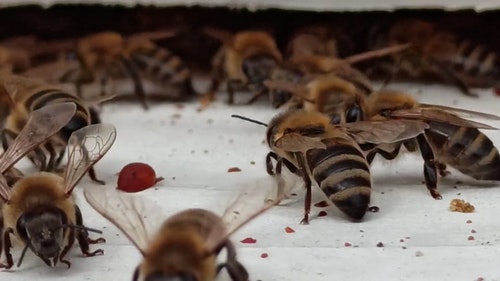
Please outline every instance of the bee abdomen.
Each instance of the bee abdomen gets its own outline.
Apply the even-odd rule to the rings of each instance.
[[[464,41],[459,44],[457,52],[452,60],[456,70],[464,72],[471,75],[489,75],[497,72],[498,68],[497,61],[498,58],[496,54],[480,45],[473,45],[468,41]]]
[[[68,140],[72,132],[86,126],[90,123],[90,117],[88,109],[80,102],[78,98],[70,94],[59,90],[53,89],[48,89],[36,93],[26,100],[25,105],[31,111],[41,108],[47,105],[52,104],[66,102],[72,102],[76,104],[77,109],[75,114],[69,122],[61,129],[60,133],[64,140]]]
[[[163,83],[182,83],[190,78],[190,70],[182,60],[181,58],[173,54],[165,48],[156,48],[147,54],[134,54],[133,59],[136,64],[153,80]]]
[[[371,185],[371,180],[369,166],[362,153],[356,147],[345,144],[335,144],[324,150],[316,149],[312,151],[308,151],[307,159],[312,171],[312,175],[322,190],[338,208],[352,218],[359,220],[364,216],[368,207],[370,201]]]
[[[476,179],[483,180],[500,180],[500,156],[497,149],[488,137],[475,128],[468,128],[462,127],[450,136],[448,146],[448,151],[451,157],[456,156],[456,163],[455,168],[468,175]]]

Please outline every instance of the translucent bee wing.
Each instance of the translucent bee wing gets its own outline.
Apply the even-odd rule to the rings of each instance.
[[[2,198],[3,202],[8,202],[10,199],[11,195],[11,191],[9,186],[5,177],[0,173],[0,197]],[[1,204],[0,206],[1,208]]]
[[[113,188],[98,186],[89,186],[84,188],[84,196],[87,202],[99,213],[121,230],[127,237],[137,248],[144,255],[149,242],[161,224],[164,219],[157,215],[161,209],[156,203],[140,196],[125,193]]]
[[[68,163],[64,174],[65,184],[65,193],[69,195],[77,184],[89,169],[103,157],[112,146],[116,138],[116,130],[114,126],[109,124],[94,124],[82,128],[72,133],[68,142]]]
[[[227,233],[222,233],[216,232],[210,233],[206,242],[208,252],[212,253],[223,245],[231,235],[278,203],[285,197],[285,193],[277,196],[269,196],[271,193],[276,194],[276,181],[271,177],[267,177],[242,186],[242,190],[226,209],[221,217],[226,226]],[[269,200],[270,197],[276,197],[272,200]]]
[[[345,128],[348,134],[358,143],[373,143],[377,144],[382,143],[390,143],[413,138],[424,132],[425,129],[429,128],[429,125],[424,122],[416,120],[385,120],[381,121],[362,121],[338,125],[335,127]]]
[[[471,120],[465,119],[453,113],[436,108],[421,108],[410,110],[396,110],[391,112],[390,115],[391,118],[397,118],[414,119],[426,121],[433,121],[446,123],[452,125],[464,127],[468,127],[482,129],[498,129],[489,125],[477,122]],[[484,114],[490,119],[494,119],[494,115]]]
[[[326,149],[326,145],[322,142],[320,137],[308,137],[298,133],[289,133],[275,141],[274,146],[281,149],[291,152],[304,152],[310,149],[315,149],[313,148],[322,149]]]
[[[425,109],[434,109],[439,110],[446,111],[470,118],[477,118],[495,120],[500,120],[500,116],[481,112],[464,109],[461,108],[451,107],[441,105],[437,105],[421,103],[420,102],[419,107]]]
[[[67,102],[69,103],[50,104],[32,112],[27,122],[21,131],[5,152],[0,157],[0,172],[3,173],[13,166],[17,161],[23,157],[33,149],[61,130],[71,119],[74,115],[76,111],[76,104]]]

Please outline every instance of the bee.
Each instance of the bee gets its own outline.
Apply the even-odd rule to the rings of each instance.
[[[292,97],[287,101],[291,107],[302,108],[309,111],[317,111],[325,114],[329,116],[333,124],[353,122],[360,121],[364,119],[362,108],[364,107],[365,94],[361,91],[352,83],[341,78],[334,74],[325,74],[311,77],[309,81],[305,85],[281,81],[276,81],[268,80],[264,83],[268,89],[291,93]]]
[[[4,96],[8,99],[11,106],[10,111],[4,122],[4,127],[1,134],[1,138],[4,151],[9,147],[18,134],[23,128],[29,116],[30,112],[48,105],[54,104],[71,102],[75,104],[77,109],[76,112],[69,122],[56,134],[29,153],[28,158],[42,171],[52,172],[57,170],[64,156],[65,151],[65,147],[72,133],[77,130],[88,125],[93,124],[100,123],[99,117],[93,108],[88,106],[79,98],[57,87],[49,85],[42,81],[37,79],[26,78],[21,76],[12,76],[4,79],[3,92]],[[94,168],[92,166],[89,170],[89,175],[92,180],[98,183],[105,184],[101,180],[97,179]]]
[[[240,195],[232,205],[220,216],[208,210],[198,208],[185,210],[172,215],[161,223],[161,218],[156,215],[162,207],[144,198],[124,193],[114,189],[98,188],[90,188],[84,189],[84,195],[88,203],[98,212],[121,230],[132,242],[142,254],[143,260],[136,268],[133,275],[132,281],[157,280],[199,280],[209,281],[214,280],[221,270],[225,268],[233,281],[249,281],[249,274],[243,265],[237,260],[235,248],[229,237],[240,228],[275,205],[277,201],[267,202],[259,197],[259,206],[265,205],[261,208],[255,208],[257,204],[253,204],[245,194]],[[227,253],[227,259],[223,263],[217,264],[216,258],[224,248]],[[239,208],[246,205],[246,211]]]
[[[169,51],[154,44],[152,40],[172,36],[169,32],[161,32],[150,34],[140,34],[126,38],[115,32],[108,31],[90,35],[80,40],[77,45],[76,54],[81,67],[75,70],[70,70],[61,77],[61,82],[70,82],[75,84],[78,95],[82,95],[82,85],[99,81],[101,88],[101,95],[106,95],[105,87],[113,80],[126,78],[130,78],[134,85],[134,92],[139,98],[144,108],[148,108],[143,82],[144,78],[161,88],[163,98],[171,100],[182,100],[195,93],[191,83],[191,72],[182,59]]]
[[[367,159],[370,163],[377,153],[386,159],[394,159],[399,153],[402,144],[410,151],[415,151],[419,149],[424,161],[424,171],[425,183],[433,198],[438,199],[443,198],[437,189],[437,171],[442,176],[447,176],[446,165],[450,165],[466,175],[478,180],[500,180],[500,156],[497,149],[489,138],[478,129],[495,129],[494,127],[462,118],[461,116],[469,116],[496,120],[500,120],[499,116],[457,108],[419,103],[409,95],[399,92],[384,91],[386,92],[375,93],[366,99],[367,109],[366,115],[369,120],[420,120],[430,125],[424,132],[413,139],[382,146],[366,146],[367,154]]]
[[[439,28],[435,24],[422,20],[411,19],[396,22],[388,28],[384,28],[382,32],[373,32],[375,38],[372,44],[376,47],[405,43],[411,43],[411,47],[403,52],[393,54],[389,63],[379,67],[386,70],[391,74],[390,79],[397,74],[402,73],[412,78],[420,78],[428,76],[437,77],[443,81],[457,86],[462,93],[471,96],[477,95],[470,91],[469,87],[496,87],[500,72],[498,54],[482,46],[460,38],[455,34]]]
[[[237,90],[244,89],[248,89],[254,93],[254,96],[246,103],[250,103],[267,92],[262,82],[270,77],[272,72],[282,61],[282,55],[274,39],[269,33],[262,31],[245,31],[239,32],[233,35],[223,31],[206,28],[206,31],[209,35],[222,41],[223,45],[215,55],[213,59],[213,69],[211,85],[208,92],[202,99],[202,106],[206,106],[209,103],[214,100],[215,93],[218,89],[221,82],[226,79],[228,95],[228,104],[234,104],[234,94]]]
[[[12,234],[25,245],[17,265],[20,266],[28,248],[39,257],[49,266],[54,266],[59,262],[66,264],[68,268],[72,265],[65,257],[72,246],[76,237],[84,256],[91,256],[104,253],[101,249],[89,252],[89,244],[105,242],[102,238],[93,240],[88,237],[89,231],[100,232],[83,226],[82,215],[71,194],[73,190],[89,168],[102,158],[113,144],[116,136],[116,130],[112,125],[102,124],[90,125],[73,132],[69,140],[68,153],[68,163],[63,177],[52,173],[40,172],[21,178],[11,188],[6,182],[4,177],[0,175],[0,196],[3,202],[2,213],[3,220],[2,243],[2,251],[7,260],[5,264],[0,265],[4,268],[11,268],[14,263],[10,251]],[[18,135],[12,146],[3,154],[0,162],[3,167],[9,167],[13,165],[42,139],[47,137],[46,128],[32,127]],[[37,122],[50,122],[48,127],[51,131],[54,124],[54,118],[59,123],[58,116],[50,112]],[[37,136],[33,140],[30,136]]]
[[[406,49],[409,45],[405,44],[366,52],[354,55],[341,59],[330,56],[318,55],[300,56],[293,58],[283,67],[277,68],[272,74],[271,79],[266,80],[264,84],[268,89],[271,101],[275,108],[279,107],[288,102],[294,105],[297,101],[300,105],[302,101],[313,101],[305,104],[314,107],[311,103],[317,103],[317,108],[320,112],[331,113],[332,109],[323,109],[324,105],[335,106],[344,98],[349,105],[351,97],[357,100],[361,99],[356,95],[368,95],[373,91],[370,80],[361,72],[352,66],[355,63],[383,56]],[[306,85],[307,91],[299,90],[302,86],[292,86],[295,84]],[[306,96],[299,94],[299,92],[306,93]]]
[[[301,223],[308,224],[311,205],[311,184],[313,179],[335,206],[352,219],[358,221],[362,219],[366,212],[370,201],[371,187],[371,178],[369,166],[362,150],[358,144],[371,143],[377,144],[409,139],[421,133],[428,125],[420,121],[408,120],[362,121],[344,124],[333,125],[329,116],[316,111],[311,111],[291,109],[279,114],[270,121],[268,125],[259,122],[255,122],[267,126],[266,139],[271,152],[266,156],[266,165],[268,174],[280,177],[283,164],[293,173],[302,177],[306,187],[305,210]],[[278,162],[273,168],[272,158]]]

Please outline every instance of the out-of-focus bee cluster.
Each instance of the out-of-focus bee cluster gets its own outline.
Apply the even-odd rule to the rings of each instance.
[[[270,150],[266,157],[267,173],[275,179],[278,196],[270,201],[260,200],[261,204],[232,224],[226,222],[239,211],[229,210],[221,216],[203,209],[190,209],[171,216],[161,226],[155,235],[151,236],[151,227],[159,224],[146,214],[155,207],[153,203],[100,186],[85,189],[84,194],[89,204],[124,232],[145,258],[133,273],[133,280],[213,280],[222,269],[226,270],[233,281],[248,281],[248,272],[238,260],[230,236],[242,226],[286,198],[288,187],[282,173],[284,168],[302,179],[306,188],[303,224],[309,223],[312,184],[318,185],[332,203],[353,220],[361,221],[370,206],[372,179],[370,165],[377,153],[386,159],[394,159],[402,149],[422,154],[425,185],[434,199],[442,199],[438,189],[438,177],[448,175],[446,168],[450,166],[477,180],[500,181],[500,156],[493,142],[481,131],[495,128],[467,118],[500,119],[494,115],[445,106],[420,103],[406,93],[389,89],[392,81],[405,76],[412,79],[434,79],[453,85],[464,94],[475,97],[473,87],[496,87],[500,76],[498,57],[496,53],[429,22],[417,19],[399,21],[366,29],[363,44],[347,30],[326,24],[304,25],[292,32],[283,45],[278,42],[272,31],[259,29],[231,31],[214,27],[190,28],[186,27],[129,34],[105,31],[74,38],[39,40],[33,37],[10,38],[0,42],[0,97],[1,139],[4,152],[0,157],[0,195],[2,206],[0,250],[6,259],[0,266],[9,269],[15,264],[11,252],[11,236],[16,236],[24,246],[18,266],[29,249],[51,267],[58,263],[71,264],[65,257],[76,239],[84,256],[103,254],[101,249],[90,251],[90,244],[105,242],[103,238],[89,239],[89,232],[101,232],[84,226],[82,215],[71,194],[86,173],[95,184],[104,185],[92,167],[111,149],[117,135],[114,125],[102,123],[96,106],[105,101],[113,101],[135,95],[145,110],[156,101],[197,102],[201,110],[211,110],[211,104],[221,92],[221,84],[226,86],[229,104],[239,103],[237,92],[250,93],[244,103],[249,105],[264,97],[280,112],[268,123],[253,120],[251,116],[235,116],[267,127],[266,140]],[[196,70],[181,56],[157,42],[179,36],[188,37],[191,33],[219,43],[220,47],[213,55],[211,70],[203,74],[211,81],[205,89],[193,83]],[[36,173],[28,175],[13,166],[25,156],[40,170]],[[216,257],[225,248],[228,260],[217,264]],[[380,90],[374,86],[374,79],[385,84]],[[67,164],[61,164],[66,155]]]

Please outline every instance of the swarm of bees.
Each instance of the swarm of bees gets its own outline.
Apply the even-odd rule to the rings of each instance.
[[[12,47],[24,41],[0,42],[0,100],[1,140],[4,153],[0,155],[0,197],[1,201],[0,252],[5,258],[0,267],[9,269],[15,264],[11,252],[12,236],[24,245],[16,266],[21,265],[28,248],[51,268],[59,263],[71,266],[67,255],[76,239],[84,256],[104,254],[102,249],[90,250],[90,245],[105,242],[104,238],[90,239],[89,232],[102,232],[84,225],[83,215],[71,194],[86,173],[95,185],[84,189],[85,199],[94,209],[122,231],[141,253],[143,259],[132,274],[134,280],[215,280],[221,270],[225,270],[233,281],[247,281],[250,275],[237,258],[235,247],[230,239],[233,233],[286,198],[289,187],[283,176],[284,167],[299,178],[305,186],[304,213],[300,223],[309,224],[313,185],[317,185],[331,202],[352,221],[362,221],[370,205],[372,194],[371,164],[377,154],[388,160],[396,159],[403,147],[410,152],[419,152],[423,161],[424,184],[433,198],[442,199],[438,186],[439,176],[448,176],[447,165],[479,181],[500,181],[500,155],[494,144],[481,130],[497,129],[469,118],[500,120],[498,116],[459,108],[421,103],[407,93],[383,88],[376,90],[372,81],[374,73],[388,76],[386,84],[401,73],[416,78],[431,75],[455,85],[465,94],[474,96],[469,87],[495,87],[498,76],[497,55],[424,21],[400,21],[388,28],[371,30],[368,47],[364,52],[341,57],[339,43],[349,36],[339,30],[323,25],[301,27],[293,33],[284,47],[279,45],[270,31],[256,30],[229,31],[213,28],[203,28],[203,34],[220,42],[220,48],[213,56],[210,86],[200,93],[193,87],[192,69],[183,59],[156,41],[176,36],[176,32],[156,32],[125,35],[112,31],[105,31],[80,38],[45,43],[40,50]],[[153,216],[156,203],[108,188],[105,182],[97,177],[94,166],[113,146],[117,133],[113,125],[102,123],[97,108],[100,103],[124,96],[112,86],[119,81],[132,81],[132,91],[146,110],[155,95],[167,101],[185,101],[197,95],[200,109],[209,110],[222,83],[227,87],[228,104],[235,104],[237,91],[252,92],[245,104],[249,105],[266,96],[279,113],[267,123],[237,115],[233,116],[267,127],[265,139],[270,151],[265,157],[267,173],[274,179],[277,196],[271,200],[260,200],[251,212],[241,213],[233,208],[249,198],[243,196],[222,215],[203,209],[188,209],[166,218]],[[27,174],[14,166],[25,155],[39,172]],[[51,62],[35,60],[48,52],[53,54]],[[90,84],[96,84],[99,89],[89,94],[83,89]],[[219,264],[217,259],[222,250],[226,250],[226,260]],[[367,62],[373,65],[367,70],[357,64]],[[239,214],[236,223],[229,218]],[[152,92],[147,89],[148,83],[154,86]]]

